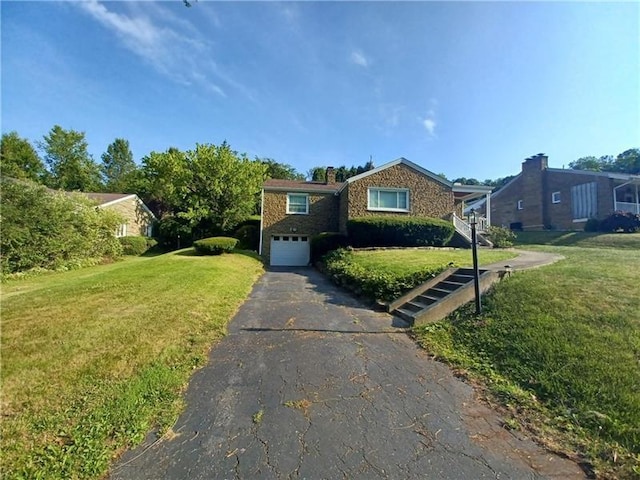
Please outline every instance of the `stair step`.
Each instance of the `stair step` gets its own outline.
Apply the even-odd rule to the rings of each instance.
[[[429,304],[420,302],[417,298],[414,298],[414,299],[408,302],[403,305],[403,309],[408,307],[411,310],[417,309],[415,310],[418,311],[428,308]]]
[[[466,282],[462,283],[453,281],[451,281],[447,279],[437,284],[436,287],[439,288],[445,289],[450,291],[454,291],[464,285]]]
[[[468,283],[474,279],[473,275],[454,274],[450,276],[448,276],[446,281],[451,281],[458,282],[462,284],[464,284]]]
[[[407,310],[401,308],[397,309],[396,309],[394,313],[398,316],[405,320],[406,320],[411,323],[414,323],[415,319],[415,317],[414,312],[411,312]]]
[[[437,297],[429,296],[425,294],[422,294],[416,297],[416,299],[421,302],[420,303],[428,305],[430,305],[438,301],[441,298]]]
[[[425,293],[430,294],[439,298],[443,298],[451,293],[451,291],[434,287],[432,287]]]

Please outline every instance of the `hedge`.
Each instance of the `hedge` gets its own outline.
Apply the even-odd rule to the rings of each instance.
[[[323,232],[312,237],[310,246],[311,250],[311,258],[312,262],[318,261],[326,254],[331,251],[348,245],[348,239],[346,236],[339,233],[329,232]]]
[[[123,254],[126,255],[138,256],[143,254],[149,250],[157,245],[158,243],[155,239],[141,236],[126,236],[124,237],[120,237],[119,240],[123,250]]]
[[[599,229],[604,232],[618,232],[620,231],[628,233],[632,233],[640,231],[640,215],[629,212],[616,211],[601,221],[599,225]]]
[[[193,242],[193,246],[197,253],[204,255],[219,255],[223,253],[228,253],[232,252],[238,243],[238,239],[229,237],[210,237]]]
[[[329,253],[323,257],[323,268],[328,277],[337,284],[353,291],[357,294],[373,300],[390,301],[397,298],[403,294],[446,270],[450,266],[446,264],[436,267],[426,268],[407,274],[395,274],[385,271],[368,269],[354,262],[350,251],[345,249],[339,249]]]
[[[258,226],[252,224],[248,224],[240,227],[236,230],[233,236],[238,240],[238,248],[245,250],[250,250],[257,251],[259,246],[259,239],[260,231]]]
[[[454,228],[453,224],[444,220],[433,218],[396,216],[384,216],[380,217],[364,217],[351,219],[347,223],[349,240],[352,246],[357,247],[404,246],[444,246],[452,237],[454,233]]]

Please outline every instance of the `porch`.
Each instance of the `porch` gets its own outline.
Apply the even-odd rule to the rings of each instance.
[[[478,244],[486,246],[492,246],[491,242],[483,236],[488,230],[491,224],[490,218],[491,210],[491,192],[493,187],[477,185],[467,185],[453,184],[454,197],[456,201],[461,203],[461,210],[462,216],[458,216],[455,212],[452,216],[452,221],[455,228],[456,232],[468,242],[471,243],[471,226],[466,216],[470,210],[476,211],[476,231],[478,234]]]
[[[614,211],[618,211],[627,212],[635,214],[640,214],[640,178],[635,179],[631,179],[626,182],[613,188]]]

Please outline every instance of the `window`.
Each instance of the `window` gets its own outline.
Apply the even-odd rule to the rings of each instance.
[[[368,210],[374,210],[408,212],[409,210],[409,191],[405,189],[377,188],[369,188],[368,193]]]
[[[125,237],[127,234],[127,224],[121,224],[117,229],[116,233],[116,237]]]
[[[518,200],[517,203],[517,209],[519,210],[523,210],[523,200]]]
[[[571,200],[573,219],[574,222],[586,221],[590,218],[595,218],[597,215],[597,182],[591,182],[574,186],[571,189]]]
[[[561,202],[561,194],[558,190],[558,192],[553,192],[552,195],[552,203],[556,204]]]
[[[286,214],[308,214],[309,212],[308,194],[298,194],[289,193],[287,196],[287,207]]]

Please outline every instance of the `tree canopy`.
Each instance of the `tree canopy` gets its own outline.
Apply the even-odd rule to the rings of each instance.
[[[615,157],[608,155],[598,157],[592,156],[582,157],[574,161],[569,163],[569,168],[577,170],[600,171],[606,171],[619,173],[640,174],[640,149],[636,148],[631,148],[619,154]]]
[[[97,191],[101,189],[101,180],[98,166],[88,152],[88,147],[84,132],[64,129],[56,124],[48,134],[44,136],[44,141],[40,143],[40,147],[44,152],[44,157],[50,173],[49,186],[53,188],[69,191]]]
[[[0,146],[0,161],[3,176],[18,179],[27,179],[39,182],[43,181],[46,173],[45,167],[37,152],[28,140],[22,138],[14,131],[2,135]]]
[[[134,193],[136,187],[135,184],[137,169],[128,141],[121,138],[116,138],[107,148],[106,152],[101,155],[102,163],[100,168],[105,191],[116,193]]]

